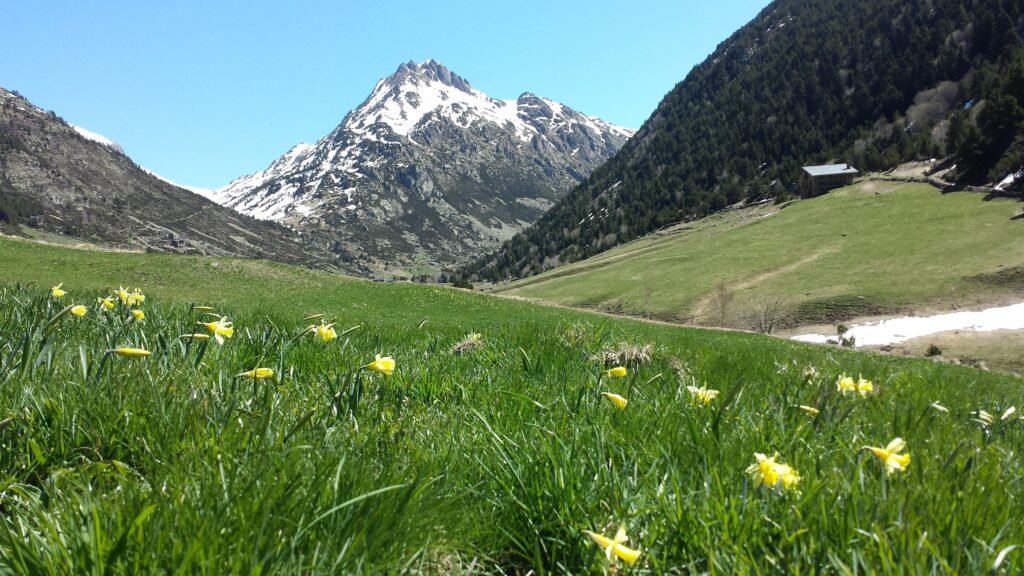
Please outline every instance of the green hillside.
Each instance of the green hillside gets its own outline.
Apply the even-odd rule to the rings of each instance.
[[[759,335],[653,325],[444,288],[364,282],[265,262],[92,252],[0,239],[0,572],[14,574],[120,573],[585,574],[610,570],[605,554],[584,531],[613,536],[624,523],[630,540],[612,547],[616,573],[794,574],[799,573],[1016,573],[1024,568],[1024,526],[1017,518],[1024,492],[1017,456],[1024,448],[1024,422],[1009,408],[1024,405],[1021,379],[967,368],[814,346]],[[107,311],[94,303],[120,285],[143,290],[141,323],[120,302]],[[181,339],[181,334],[207,333],[208,312],[193,305],[211,306],[234,322],[227,341]],[[339,338],[325,342],[304,331],[318,312],[335,325]],[[873,381],[872,391],[844,393],[836,387],[844,374]],[[364,367],[378,354],[395,358],[391,376]],[[121,347],[146,349],[151,357],[124,357],[107,351]],[[907,444],[898,454],[872,453],[899,437]],[[720,391],[702,406],[688,386]],[[792,205],[754,228],[815,204]],[[620,362],[629,370],[623,379],[601,373]],[[599,393],[619,393],[629,402],[622,410]],[[274,371],[266,380],[241,375],[258,367]],[[61,311],[78,302],[87,307],[82,317]],[[59,281],[67,293],[57,300],[49,291]],[[778,457],[758,466],[755,453]]]
[[[1013,218],[1022,211],[1019,200],[985,200],[983,195],[971,193],[941,193],[928,185],[867,181],[813,199],[721,212],[698,221],[673,227],[589,259],[495,289],[501,292],[574,306],[585,306],[667,319],[756,329],[749,320],[768,304],[780,303],[782,324],[834,323],[860,315],[915,309],[943,309],[1024,296],[1024,220]]]
[[[467,277],[495,281],[528,276],[571,262],[582,260],[675,222],[712,213],[744,199],[784,198],[796,195],[801,166],[847,161],[862,171],[879,171],[907,161],[950,156],[957,180],[970,183],[993,182],[1022,167],[1024,152],[1024,15],[1020,1],[979,0],[968,3],[952,0],[864,0],[853,2],[808,2],[801,0],[777,0],[723,42],[668,93],[634,137],[619,152],[555,205],[536,223],[462,271]],[[671,61],[671,53],[654,56]]]

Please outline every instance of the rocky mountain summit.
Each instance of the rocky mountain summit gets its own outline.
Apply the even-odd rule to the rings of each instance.
[[[282,222],[295,228],[313,245],[340,253],[350,253],[365,270],[436,268],[462,263],[491,249],[537,219],[551,205],[619,149],[634,133],[528,92],[513,100],[497,100],[474,88],[467,81],[434,60],[401,64],[393,75],[379,81],[366,101],[346,115],[339,126],[314,144],[299,143],[263,171],[239,178],[209,195],[211,199],[254,217]]]
[[[258,257],[299,264],[332,267],[339,265],[338,256],[308,248],[294,232],[276,223],[258,220],[219,205],[201,196],[167,182],[138,167],[115,142],[80,127],[70,125],[55,114],[40,109],[16,93],[0,88],[0,229],[17,235],[30,228],[107,245],[148,250],[226,256]]]

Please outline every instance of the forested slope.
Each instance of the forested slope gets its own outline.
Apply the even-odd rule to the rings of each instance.
[[[836,161],[849,162],[861,170],[879,170],[910,159],[953,155],[955,177],[964,182],[992,181],[1020,168],[1024,147],[1024,9],[1019,2],[1004,0],[955,1],[951,0],[864,0],[821,3],[798,0],[777,0],[729,38],[669,92],[635,137],[534,225],[462,271],[467,276],[491,279],[527,276],[563,263],[582,259],[676,221],[706,214],[744,199],[793,195],[801,165]]]

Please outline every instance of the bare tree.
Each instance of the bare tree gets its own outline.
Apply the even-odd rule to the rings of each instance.
[[[752,330],[766,334],[772,333],[778,323],[786,314],[788,307],[785,299],[781,296],[768,297],[754,307],[754,308],[746,317],[748,325]]]
[[[724,327],[726,325],[733,300],[735,296],[734,292],[726,285],[724,281],[720,281],[713,290],[711,302],[711,307],[717,321],[715,325]]]

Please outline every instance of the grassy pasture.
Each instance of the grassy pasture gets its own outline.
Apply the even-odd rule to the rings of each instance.
[[[262,262],[89,252],[0,240],[0,558],[0,571],[11,573],[300,573],[591,574],[604,570],[636,573],[811,574],[1017,573],[1024,567],[1022,523],[1024,424],[1015,414],[999,420],[1010,406],[1024,407],[1024,380],[968,368],[808,345],[750,334],[657,326],[434,287],[372,283]],[[757,488],[747,470],[757,452],[774,454],[801,474],[797,490]],[[622,522],[641,557],[636,566],[611,565],[582,530],[612,535]],[[211,306],[234,321],[234,335],[223,344],[179,339],[207,317],[193,305]],[[626,378],[602,376],[601,352],[622,343],[653,346],[650,361],[630,363]],[[118,285],[143,288],[145,321],[129,322],[125,307],[101,311],[93,303]],[[883,446],[897,436],[907,440],[910,469],[888,475],[865,446]],[[342,336],[326,344],[303,332],[313,313],[324,313]],[[876,392],[863,397],[838,393],[835,380],[843,373],[872,379]],[[390,376],[360,368],[379,354],[394,356],[398,368]],[[721,391],[703,408],[690,400],[690,384]],[[152,356],[132,359],[105,353],[119,346],[146,348]],[[476,331],[484,345],[457,355],[451,346]],[[274,369],[274,377],[257,381],[235,375],[260,366]],[[84,317],[55,315],[72,302],[90,307]],[[630,401],[621,411],[599,393],[616,392]],[[59,281],[68,292],[58,303],[47,291]]]
[[[929,185],[867,181],[813,199],[720,213],[629,243],[595,257],[494,289],[502,292],[574,306],[589,306],[719,325],[722,309],[715,292],[721,285],[730,295],[725,324],[745,327],[742,316],[779,297],[785,302],[790,324],[817,324],[866,315],[911,309],[948,308],[1021,297],[1021,287],[997,281],[1009,271],[1024,269],[1024,220],[1012,219],[1020,212],[1020,202],[1008,199],[985,201],[978,193],[941,193]]]

